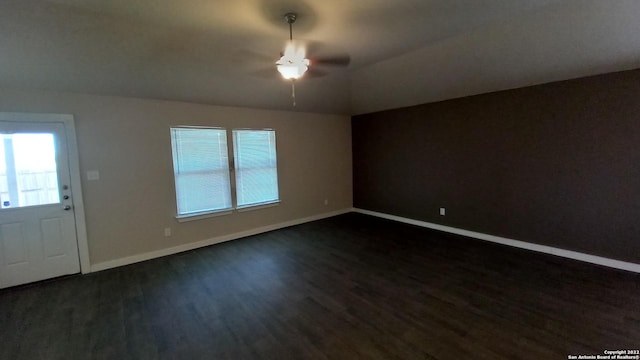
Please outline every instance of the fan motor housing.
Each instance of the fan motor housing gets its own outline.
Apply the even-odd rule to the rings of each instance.
[[[284,17],[287,22],[287,23],[292,24],[296,21],[297,17],[297,14],[292,12],[291,12],[284,14]]]

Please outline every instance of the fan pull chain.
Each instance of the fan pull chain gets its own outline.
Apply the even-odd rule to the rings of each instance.
[[[296,105],[295,88],[295,82],[293,78],[291,82],[292,86],[292,91],[293,107],[297,106]]]

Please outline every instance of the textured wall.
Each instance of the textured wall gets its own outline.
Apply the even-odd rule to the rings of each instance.
[[[353,117],[354,206],[360,208],[551,246],[640,263],[640,70],[635,70],[457,99]],[[448,208],[445,218],[438,215],[439,206]]]

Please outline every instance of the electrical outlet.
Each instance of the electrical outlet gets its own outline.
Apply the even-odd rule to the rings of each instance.
[[[324,200],[324,204],[326,207],[329,203],[329,200],[327,199]]]
[[[171,228],[169,227],[165,228],[164,229],[164,236],[166,237],[170,237],[172,235]]]
[[[90,181],[96,181],[100,179],[100,175],[98,170],[91,170],[86,172],[87,180]]]
[[[446,213],[446,209],[442,207],[441,207],[439,211],[439,212],[441,216],[445,216]]]

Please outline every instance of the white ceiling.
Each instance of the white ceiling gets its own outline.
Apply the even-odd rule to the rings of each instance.
[[[634,19],[640,14],[640,0],[578,0],[340,0],[305,1],[291,0],[1,0],[0,5],[0,88],[37,89],[176,100],[223,105],[345,114],[358,113],[440,99],[436,96],[421,97],[414,94],[420,88],[396,86],[393,96],[412,100],[386,102],[384,86],[395,78],[410,82],[421,69],[415,65],[438,56],[443,69],[450,65],[444,59],[458,61],[462,70],[475,60],[461,61],[457,53],[468,55],[468,51],[514,51],[513,47],[495,46],[494,41],[519,41],[498,34],[502,31],[518,32],[518,24],[534,19],[543,25],[523,39],[531,51],[558,45],[545,29],[548,24],[563,24],[567,16],[581,11],[590,3],[624,3],[626,7],[616,9],[625,13],[635,10]],[[288,28],[282,16],[289,11],[299,12],[299,17],[294,27],[294,37],[309,42],[314,56],[350,55],[351,63],[347,68],[321,67],[328,75],[317,78],[304,78],[296,83],[297,107],[292,109],[290,84],[278,77],[274,64],[288,37]],[[523,83],[496,83],[504,64],[479,79],[474,78],[471,94],[545,81],[546,77]],[[449,94],[445,97],[466,95],[464,82],[457,81],[460,90],[450,91],[452,77],[443,81],[426,81],[430,92]],[[620,54],[613,50],[603,61],[615,64],[613,70],[637,65],[632,61],[621,62]],[[585,20],[598,23],[598,14],[613,11],[609,6],[587,9],[591,17]],[[585,60],[582,51],[577,51],[562,59],[564,65]],[[640,55],[640,43],[637,48],[626,49],[625,57]],[[428,66],[423,69],[437,76],[440,69]],[[568,73],[561,75],[553,74],[549,80],[577,75]],[[613,26],[609,31],[617,33],[631,30]],[[592,35],[582,25],[580,36]],[[525,71],[537,73],[542,70],[532,66]],[[608,42],[607,34],[600,34],[599,41]],[[411,68],[403,67],[412,55]],[[527,49],[520,49],[523,58],[527,58]],[[487,44],[470,43],[471,38]],[[379,70],[385,75],[376,80]],[[442,44],[455,43],[457,47]]]

